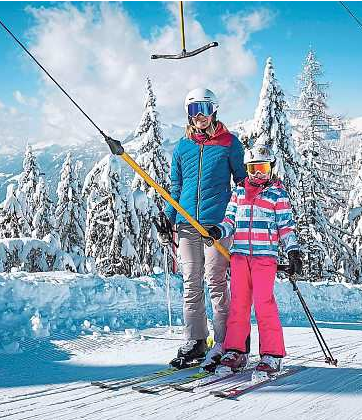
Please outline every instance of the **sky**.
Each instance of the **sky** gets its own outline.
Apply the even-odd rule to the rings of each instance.
[[[362,90],[362,56],[360,46],[362,42],[362,30],[338,2],[208,2],[184,2],[186,49],[191,50],[212,41],[219,41],[219,46],[188,60],[150,60],[150,55],[156,53],[178,53],[181,49],[177,2],[0,2],[0,18],[29,47],[32,52],[106,132],[120,137],[137,126],[143,111],[145,77],[150,76],[155,93],[162,123],[184,125],[183,100],[188,91],[200,85],[212,89],[220,98],[219,118],[227,123],[251,119],[257,105],[266,58],[272,57],[276,75],[287,97],[297,93],[296,81],[309,47],[313,48],[325,71],[324,80],[330,84],[328,102],[331,112],[352,118],[362,116],[360,97]],[[26,143],[53,143],[70,144],[78,142],[97,132],[21,50],[4,30],[0,27],[0,139],[2,146]],[[362,2],[346,2],[349,8],[362,20]]]

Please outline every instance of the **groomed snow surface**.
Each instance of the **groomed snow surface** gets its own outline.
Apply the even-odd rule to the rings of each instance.
[[[285,365],[307,367],[303,371],[269,384],[233,400],[223,400],[209,395],[209,390],[221,387],[215,384],[193,393],[183,393],[168,389],[157,395],[140,394],[129,387],[111,391],[91,386],[89,381],[129,378],[164,369],[182,342],[181,327],[175,327],[175,332],[170,336],[166,329],[167,313],[163,275],[133,279],[117,276],[111,278],[56,272],[28,274],[19,272],[0,276],[0,419],[130,419],[231,419],[275,419],[362,420],[362,288],[357,286],[300,283],[299,287],[316,319],[327,342],[338,361],[338,367],[331,367],[326,364],[312,331],[307,325],[297,297],[287,279],[278,281],[275,289],[283,323],[288,356]],[[178,276],[172,276],[173,324],[181,324],[182,281]],[[252,327],[252,355],[258,352],[257,326]]]

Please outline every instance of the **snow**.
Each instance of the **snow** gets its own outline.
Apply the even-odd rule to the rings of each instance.
[[[356,131],[360,133],[362,133],[362,117],[351,118],[350,123],[351,127]]]
[[[230,419],[230,414],[236,418],[289,420],[293,416],[299,419],[331,420],[330,418],[358,420],[362,418],[361,394],[362,390],[362,312],[361,307],[362,285],[299,282],[299,287],[312,312],[318,321],[324,336],[339,364],[337,368],[327,366],[291,285],[286,279],[278,279],[275,290],[283,325],[288,354],[286,365],[306,365],[308,369],[231,401],[220,400],[208,395],[208,388],[193,394],[169,390],[159,395],[139,394],[128,387],[117,391],[105,391],[90,385],[90,381],[139,376],[165,368],[183,339],[181,326],[175,327],[172,334],[165,326],[168,322],[164,274],[130,279],[124,276],[103,277],[98,275],[63,272],[33,273],[17,272],[0,275],[0,413],[8,419],[103,419],[120,418],[128,420],[142,419],[202,419],[209,418]],[[171,275],[172,325],[180,325],[182,316],[182,281],[181,276]],[[254,323],[252,330],[252,354],[258,354],[257,330]]]
[[[167,325],[168,320],[164,274],[130,279],[122,275],[107,277],[91,274],[80,274],[59,271],[57,272],[35,273],[18,272],[0,275],[0,342],[2,346],[17,342],[21,345],[23,340],[32,339],[40,334],[51,335],[56,332],[62,331],[80,334],[92,326],[102,329],[109,327],[112,332],[130,328],[145,328],[160,325]],[[362,319],[361,301],[362,297],[362,287],[349,284],[313,283],[300,282],[299,287],[312,312],[319,319],[325,321],[348,321]],[[275,291],[281,317],[284,325],[306,325],[305,316],[288,280],[279,279],[275,287]],[[182,280],[180,276],[171,275],[172,320],[179,324],[182,312]]]
[[[120,419],[125,420],[154,419],[165,420],[186,419],[201,420],[214,418],[228,420],[232,417],[245,420],[287,420],[294,418],[301,420],[320,420],[341,419],[358,420],[362,418],[361,394],[362,390],[362,347],[361,336],[362,323],[356,331],[347,322],[342,329],[329,325],[321,330],[340,362],[337,368],[326,365],[310,328],[302,327],[286,327],[284,331],[288,353],[286,365],[303,365],[306,369],[297,374],[270,384],[234,400],[221,400],[207,394],[209,390],[219,388],[216,384],[193,393],[183,393],[167,390],[157,395],[140,394],[128,387],[113,391],[102,390],[89,384],[91,380],[123,379],[142,375],[165,368],[166,362],[173,357],[179,344],[177,340],[156,338],[148,339],[131,331],[127,333],[99,333],[80,336],[75,339],[70,336],[59,334],[50,340],[40,339],[26,342],[25,351],[21,354],[1,356],[1,390],[0,399],[1,415],[12,420],[39,419],[69,420],[74,419],[101,420]],[[252,353],[257,354],[256,327],[252,328]]]

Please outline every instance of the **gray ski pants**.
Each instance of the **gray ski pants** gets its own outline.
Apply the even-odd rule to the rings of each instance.
[[[201,236],[196,229],[187,224],[179,224],[178,229],[179,249],[181,258],[183,278],[184,282],[184,295],[183,310],[185,329],[185,335],[187,340],[206,339],[208,335],[207,320],[205,305],[204,277],[207,283],[212,304],[213,316],[214,338],[216,342],[223,342],[225,335],[230,298],[225,274],[228,266],[228,262],[224,256],[213,247],[207,247],[204,243]],[[231,242],[231,238],[225,238],[220,241],[222,245],[228,249]]]

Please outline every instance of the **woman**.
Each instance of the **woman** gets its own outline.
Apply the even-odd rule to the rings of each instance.
[[[230,181],[232,176],[235,183],[242,181],[246,175],[243,164],[243,152],[241,144],[216,117],[219,102],[213,92],[207,89],[199,88],[190,92],[185,99],[185,110],[188,116],[188,123],[185,136],[181,138],[175,147],[173,154],[171,172],[171,195],[186,211],[202,225],[209,227],[222,221],[231,193]],[[189,361],[206,356],[206,339],[208,335],[204,288],[204,276],[207,283],[212,304],[215,347],[210,350],[207,359],[222,354],[222,345],[225,335],[225,326],[228,313],[229,297],[225,275],[228,262],[214,247],[207,247],[198,231],[189,224],[172,206],[168,204],[165,213],[171,225],[177,224],[178,236],[184,283],[184,298],[183,307],[186,341],[179,349],[176,358],[171,361],[172,365],[179,368],[185,367]],[[227,249],[230,243],[230,238],[225,238],[221,242]]]

